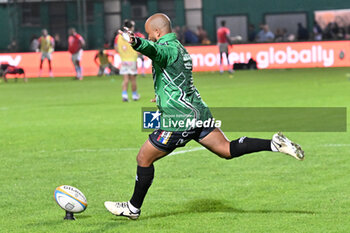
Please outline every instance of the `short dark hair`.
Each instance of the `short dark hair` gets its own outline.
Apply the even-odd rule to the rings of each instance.
[[[124,27],[131,28],[135,26],[135,22],[133,20],[129,20],[128,19],[124,20]]]
[[[226,21],[224,20],[221,21],[221,26],[225,26],[226,25]]]

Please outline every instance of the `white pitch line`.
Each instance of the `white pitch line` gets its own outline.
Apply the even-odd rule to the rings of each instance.
[[[141,148],[79,148],[81,149],[65,150],[61,150],[63,151],[58,150],[48,151],[44,150],[38,152],[40,153],[46,153],[59,152],[68,153],[85,152],[111,152],[128,151],[138,150]]]
[[[179,154],[183,154],[185,153],[197,151],[204,150],[206,149],[203,147],[196,147],[194,148],[193,148],[185,150],[177,151],[170,154],[168,156]]]
[[[79,148],[81,149],[65,150],[60,151],[58,150],[49,151],[43,150],[38,152],[41,153],[51,153],[55,152],[66,153],[70,153],[89,152],[111,152],[130,151],[137,151],[141,148]],[[168,155],[169,156],[178,154],[182,154],[196,151],[205,150],[205,148],[203,147],[193,147],[195,148],[190,148],[186,150],[182,150],[174,152]]]
[[[328,147],[350,147],[350,144],[325,144],[321,146]]]

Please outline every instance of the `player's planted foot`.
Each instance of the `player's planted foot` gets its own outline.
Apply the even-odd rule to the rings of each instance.
[[[138,94],[133,94],[132,97],[133,100],[136,101],[140,99],[140,95]]]
[[[299,160],[303,160],[304,158],[304,152],[299,145],[293,142],[286,137],[280,132],[279,132],[275,134],[274,134],[271,143],[272,141],[272,145],[276,148],[277,151],[284,153],[293,157]]]
[[[128,95],[127,91],[122,91],[122,101],[124,102],[128,102],[129,101],[128,96]]]
[[[136,213],[132,212],[129,207],[129,203],[127,202],[114,202],[106,201],[104,204],[107,210],[113,214],[117,216],[119,216],[128,217],[129,219],[136,220],[140,215],[141,210]]]

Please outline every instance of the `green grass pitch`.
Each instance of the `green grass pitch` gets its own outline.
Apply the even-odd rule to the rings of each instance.
[[[88,77],[81,81],[74,81],[70,78],[40,79],[30,79],[28,83],[19,82],[0,83],[0,232],[279,232],[350,232],[350,133],[284,133],[289,137],[302,145],[306,156],[303,162],[279,153],[261,152],[226,161],[205,150],[196,150],[199,146],[195,141],[176,151],[195,149],[191,152],[182,153],[167,157],[155,163],[155,178],[143,205],[141,217],[136,221],[116,217],[107,212],[103,204],[105,200],[118,201],[128,201],[132,194],[136,170],[136,153],[148,136],[148,132],[141,132],[141,107],[153,107],[149,100],[154,96],[152,79],[149,74],[146,78],[138,78],[141,101],[125,103],[121,102],[121,77]],[[233,75],[213,73],[194,73],[194,81],[207,105],[214,107],[265,107],[310,107],[314,106],[323,107],[333,106],[350,107],[350,68],[337,68],[332,69],[269,70],[237,72]],[[76,186],[85,194],[88,200],[87,211],[76,215],[76,221],[63,221],[64,212],[55,202],[53,196],[54,189],[61,184]],[[232,132],[225,135],[233,140],[241,136],[271,138],[274,132],[262,133],[242,133]]]

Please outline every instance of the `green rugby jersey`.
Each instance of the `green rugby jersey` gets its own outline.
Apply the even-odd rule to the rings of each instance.
[[[157,106],[161,114],[161,129],[168,131],[184,131],[191,128],[187,121],[199,120],[204,121],[212,117],[209,109],[202,99],[198,91],[193,83],[192,70],[192,60],[189,54],[183,46],[177,39],[175,33],[168,33],[162,37],[156,42],[149,41],[138,37],[133,48],[137,51],[149,57],[152,61],[152,69],[155,93]]]

